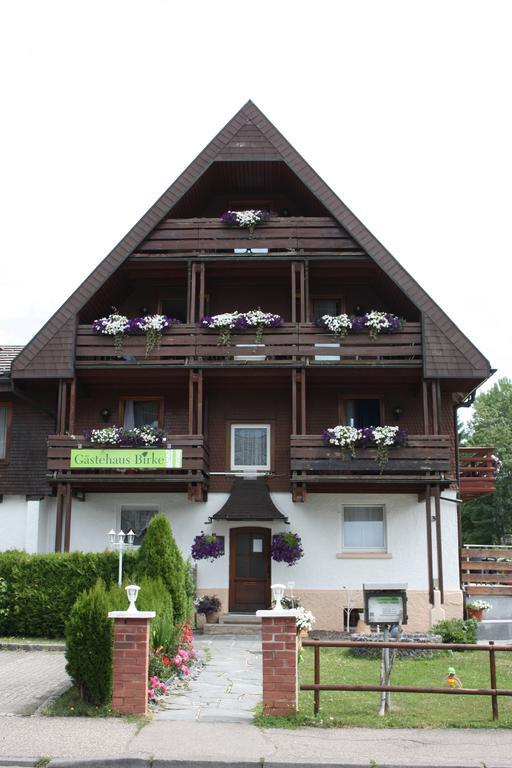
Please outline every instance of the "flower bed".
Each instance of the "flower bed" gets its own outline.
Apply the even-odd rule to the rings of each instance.
[[[140,317],[130,318],[119,313],[114,309],[112,314],[94,321],[92,327],[95,333],[114,337],[114,347],[117,354],[121,355],[125,336],[146,333],[146,357],[150,354],[153,349],[159,345],[164,330],[174,324],[181,324],[178,319],[159,314],[147,315]]]
[[[186,620],[178,629],[176,636],[171,632],[166,639],[162,637],[163,642],[154,643],[150,650],[149,659],[148,700],[155,703],[168,692],[170,688],[176,687],[176,682],[188,679],[191,673],[191,669],[197,661],[197,655],[193,642],[193,634],[189,624]]]

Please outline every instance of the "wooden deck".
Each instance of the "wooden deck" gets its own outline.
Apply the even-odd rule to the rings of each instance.
[[[495,546],[462,547],[460,554],[460,564],[461,582],[468,595],[512,595],[512,548]]]
[[[365,332],[350,334],[341,341],[312,323],[285,323],[282,327],[269,329],[263,335],[262,346],[255,343],[254,331],[239,332],[233,335],[229,346],[220,346],[218,331],[201,328],[198,324],[173,326],[164,333],[160,346],[145,357],[145,335],[126,336],[121,357],[116,355],[112,337],[97,335],[90,325],[79,325],[77,331],[75,355],[77,368],[91,368],[177,366],[210,367],[253,366],[272,367],[337,366],[412,367],[419,368],[422,364],[422,344],[420,323],[409,322],[400,332],[381,335],[374,341]]]
[[[459,454],[460,492],[463,500],[466,501],[494,492],[495,488],[496,470],[496,460],[493,455],[494,449],[489,447],[460,447]]]

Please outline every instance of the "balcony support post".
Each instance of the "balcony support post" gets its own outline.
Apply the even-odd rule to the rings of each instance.
[[[58,415],[57,434],[65,435],[66,429],[67,398],[67,382],[63,379],[59,379],[59,406]]]
[[[428,387],[427,382],[424,378],[422,381],[422,394],[423,414],[424,430],[424,434],[430,434],[429,414],[428,403]]]
[[[187,267],[187,323],[190,324],[193,322],[191,318],[192,318],[192,264],[189,260]]]
[[[76,416],[76,391],[77,385],[76,376],[71,380],[70,389],[69,416],[69,430],[70,434],[74,434],[75,430]]]
[[[435,485],[434,490],[435,516],[436,526],[437,563],[438,590],[439,589],[441,596],[441,603],[444,604],[444,588],[443,565],[442,542],[441,513],[440,486]]]
[[[432,415],[433,425],[433,434],[439,434],[439,413],[438,390],[438,381],[435,380],[431,382]]]
[[[199,311],[198,322],[205,314],[205,263],[201,262],[199,266]]]
[[[427,551],[428,584],[429,590],[429,603],[434,606],[433,564],[432,539],[432,525],[431,502],[431,487],[428,483],[425,490],[425,505],[426,527]]]
[[[65,490],[65,519],[64,542],[64,551],[69,553],[70,549],[71,525],[72,499],[72,490],[71,483],[67,483]]]
[[[56,505],[56,516],[55,539],[55,552],[62,552],[62,527],[64,503],[66,491],[64,484],[60,484],[57,486]]]

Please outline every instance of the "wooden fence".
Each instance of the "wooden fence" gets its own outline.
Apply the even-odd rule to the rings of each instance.
[[[466,546],[460,550],[460,566],[461,582],[468,595],[490,595],[492,600],[492,595],[512,595],[512,548],[496,546]]]
[[[303,691],[314,691],[314,713],[318,714],[320,707],[320,691],[363,691],[434,694],[491,696],[493,720],[498,720],[499,716],[498,701],[498,696],[512,696],[512,689],[497,688],[496,661],[495,656],[496,652],[512,652],[512,646],[495,646],[492,641],[485,645],[446,643],[421,643],[392,641],[379,643],[371,642],[302,640],[303,647],[312,647],[314,651],[314,684],[302,684],[298,687]],[[390,685],[326,684],[321,683],[320,649],[326,647],[349,648],[356,647],[376,649],[386,648],[393,649],[414,649],[448,651],[472,651],[487,652],[489,656],[490,687],[477,689],[471,688],[429,687]]]

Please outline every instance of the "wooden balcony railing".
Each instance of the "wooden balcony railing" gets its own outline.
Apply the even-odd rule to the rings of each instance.
[[[461,582],[466,592],[470,595],[490,595],[497,594],[512,595],[512,547],[475,545],[463,547],[460,552],[460,566]]]
[[[292,483],[322,484],[331,485],[364,482],[389,482],[424,483],[427,479],[431,482],[445,481],[444,473],[450,470],[450,437],[446,435],[410,435],[407,447],[393,447],[389,449],[389,459],[381,470],[377,462],[377,453],[375,449],[358,449],[355,458],[346,453],[343,459],[338,448],[326,444],[320,435],[291,435],[291,459]]]
[[[494,449],[489,447],[460,447],[459,455],[460,494],[464,501],[494,492],[497,465],[496,460],[493,454]]]
[[[332,217],[276,217],[256,226],[252,234],[245,228],[225,225],[217,218],[165,219],[146,239],[138,248],[132,259],[188,253],[233,252],[234,249],[244,248],[249,249],[266,248],[275,253],[283,253],[289,256],[293,252],[345,253],[355,255],[365,255],[360,247],[340,226]]]
[[[208,450],[202,435],[167,435],[167,447],[183,450],[182,467],[179,469],[100,469],[94,468],[72,469],[70,465],[71,448],[98,448],[98,446],[89,444],[84,436],[53,435],[48,437],[48,470],[53,481],[79,483],[80,485],[97,484],[102,481],[113,484],[175,483],[203,483],[207,480],[209,471],[208,462]]]
[[[124,340],[122,356],[116,355],[112,337],[95,335],[90,325],[80,325],[77,330],[75,358],[77,367],[115,367],[177,365],[200,367],[216,367],[249,365],[266,366],[381,366],[420,367],[422,362],[422,344],[420,323],[409,322],[398,333],[382,334],[374,341],[365,333],[350,334],[341,341],[312,323],[304,324],[285,323],[282,327],[266,330],[260,345],[255,343],[254,332],[240,332],[233,335],[230,346],[220,346],[218,331],[204,329],[197,325],[174,326],[163,335],[160,345],[147,356],[145,335],[129,336]]]

